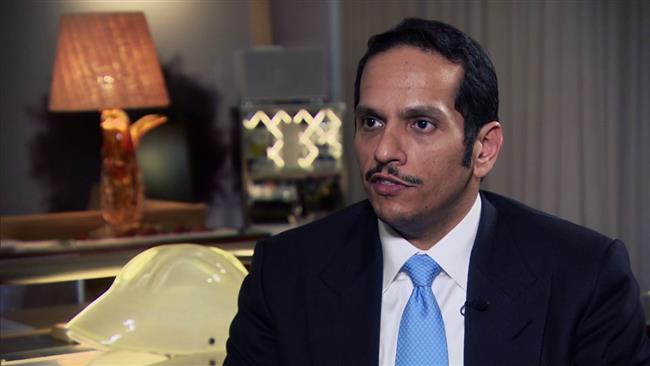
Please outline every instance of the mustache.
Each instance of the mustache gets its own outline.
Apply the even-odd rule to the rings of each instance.
[[[419,185],[424,184],[422,180],[416,176],[408,175],[401,175],[396,167],[387,164],[381,163],[368,170],[364,175],[365,181],[370,181],[374,175],[381,172],[386,169],[387,174],[391,175],[401,180],[414,185]]]

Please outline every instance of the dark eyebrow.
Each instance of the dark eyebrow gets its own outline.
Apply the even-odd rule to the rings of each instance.
[[[417,106],[409,107],[399,112],[399,118],[404,119],[408,119],[416,117],[428,116],[434,118],[441,120],[444,120],[446,116],[444,111],[434,106],[426,105],[419,105]],[[381,119],[384,119],[383,114],[377,110],[371,107],[362,105],[358,105],[355,109],[355,119],[364,116],[375,116]]]
[[[381,118],[383,118],[382,114],[378,111],[371,107],[366,106],[362,105],[358,105],[355,109],[355,119],[360,117],[363,116],[375,116]]]
[[[421,106],[416,106],[407,108],[399,112],[399,117],[403,119],[407,119],[415,117],[425,116],[429,116],[438,119],[445,119],[445,113],[440,109],[436,107],[427,105],[423,105]]]

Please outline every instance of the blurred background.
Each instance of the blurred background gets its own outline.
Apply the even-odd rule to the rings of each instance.
[[[498,72],[501,102],[500,115],[505,134],[505,146],[494,172],[486,180],[483,188],[511,196],[532,206],[624,240],[642,290],[650,290],[650,52],[650,3],[642,0],[601,1],[325,1],[261,0],[71,1],[12,0],[0,2],[0,42],[3,46],[0,73],[0,215],[7,216],[95,209],[101,166],[98,112],[61,115],[47,111],[60,15],[76,12],[143,11],[146,17],[169,92],[170,106],[156,111],[169,116],[169,122],[144,137],[138,158],[145,177],[148,198],[206,205],[205,226],[209,228],[241,228],[251,222],[251,212],[269,212],[269,206],[251,204],[250,199],[271,186],[286,197],[302,199],[301,213],[309,205],[304,202],[326,185],[328,198],[314,204],[327,211],[364,198],[352,147],[353,127],[351,118],[354,74],[368,37],[396,24],[405,17],[416,16],[448,22],[472,36],[489,52]],[[255,70],[241,61],[248,51],[256,55],[268,50],[317,50],[321,61],[315,69],[325,80],[315,93],[302,100],[298,94],[281,100],[263,99],[263,105],[300,102],[306,105],[336,105],[341,123],[342,156],[337,161],[335,178],[311,179],[308,173],[300,175],[298,188],[286,184],[289,178],[261,185],[246,173],[246,137],[241,125],[258,101],[250,95],[255,87],[240,81]],[[324,205],[332,197],[341,204]]]

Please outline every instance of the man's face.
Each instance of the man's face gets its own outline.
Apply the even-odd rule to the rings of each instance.
[[[471,164],[469,168],[462,166],[464,143],[463,116],[454,108],[454,100],[463,76],[463,66],[452,63],[437,53],[427,52],[408,46],[399,46],[373,56],[366,64],[360,83],[360,98],[355,113],[356,132],[355,146],[365,188],[371,203],[378,216],[414,242],[425,236],[429,239],[440,239],[431,230],[445,231],[460,221],[475,199],[479,180],[473,178]]]

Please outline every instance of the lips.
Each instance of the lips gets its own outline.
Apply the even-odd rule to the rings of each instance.
[[[379,195],[386,196],[392,196],[396,195],[400,193],[404,190],[409,188],[414,187],[414,185],[399,179],[393,176],[379,173],[372,175],[369,181],[370,185],[375,192]]]

